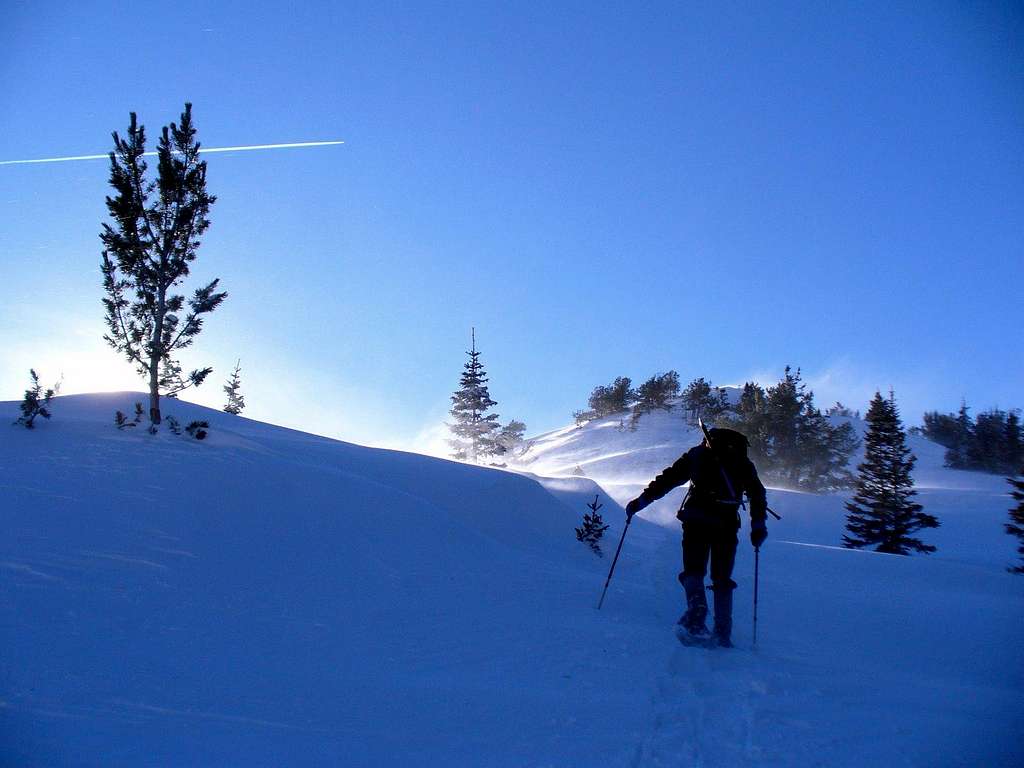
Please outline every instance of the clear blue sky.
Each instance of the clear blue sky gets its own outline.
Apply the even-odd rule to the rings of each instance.
[[[37,3],[5,2],[0,25],[0,161],[105,152],[134,109],[153,137],[190,100],[206,147],[343,138],[344,146],[210,155],[208,188],[219,197],[190,285],[218,276],[230,295],[183,362],[216,367],[212,380],[188,399],[220,406],[222,381],[240,356],[249,416],[373,444],[413,445],[444,420],[474,325],[502,418],[521,417],[533,432],[564,424],[596,384],[673,369],[721,383],[776,379],[787,363],[802,366],[822,405],[837,398],[862,409],[875,388],[894,387],[909,422],[929,408],[1024,406],[1021,291],[1024,257],[1024,13],[1011,3],[622,3],[308,3],[262,7],[247,3]],[[0,166],[0,398],[18,399],[32,364],[49,380],[64,372],[67,392],[143,384],[103,345],[98,232],[106,216],[107,162]]]

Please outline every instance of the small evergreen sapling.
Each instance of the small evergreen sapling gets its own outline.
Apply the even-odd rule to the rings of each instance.
[[[576,428],[581,428],[587,422],[595,417],[594,411],[576,410],[572,414]]]
[[[577,540],[586,543],[599,557],[604,556],[598,543],[609,526],[604,523],[599,511],[603,505],[599,503],[599,496],[595,495],[595,500],[587,505],[591,512],[585,513],[582,526],[575,529]]]
[[[133,428],[139,424],[143,415],[143,410],[141,402],[135,402],[134,420],[129,420],[125,414],[119,410],[115,412],[115,423],[118,429],[122,430],[126,428]]]
[[[1024,477],[1018,478],[1007,478],[1014,490],[1010,492],[1012,497],[1018,504],[1010,510],[1010,522],[1005,524],[1006,533],[1015,536],[1019,539],[1018,552],[1022,558],[1021,564],[1007,568],[1012,573],[1024,574]],[[1019,474],[1024,475],[1024,467]]]
[[[855,495],[846,505],[848,512],[846,528],[850,535],[843,535],[843,545],[850,548],[872,546],[879,552],[905,555],[912,551],[932,553],[936,549],[911,535],[921,529],[939,527],[939,521],[933,516],[922,512],[922,506],[911,500],[916,494],[911,474],[916,458],[906,445],[906,438],[892,392],[887,400],[877,392],[865,417],[868,425],[865,441],[865,457],[859,468]]]
[[[224,412],[235,415],[239,415],[245,406],[244,397],[240,391],[240,360],[237,360],[235,369],[223,389],[227,396],[227,402],[223,409]]]
[[[30,369],[31,385],[25,392],[20,408],[22,415],[16,420],[15,424],[24,426],[28,429],[34,429],[34,421],[39,415],[48,420],[52,417],[49,408],[52,399],[60,390],[60,381],[53,387],[43,392],[37,373],[34,369]]]
[[[207,437],[209,426],[208,422],[204,420],[196,420],[191,422],[185,427],[185,431],[192,437],[197,440],[202,440]]]

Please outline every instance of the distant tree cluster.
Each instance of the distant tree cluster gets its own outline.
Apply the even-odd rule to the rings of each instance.
[[[632,380],[628,377],[617,377],[610,385],[595,387],[588,400],[589,410],[582,413],[583,417],[588,420],[624,413],[636,402],[636,393],[632,387]]]
[[[925,413],[921,432],[928,438],[947,448],[945,458],[947,467],[1012,475],[1024,462],[1024,440],[1022,434],[1020,411],[1016,409],[1006,411],[995,409],[978,414],[975,418],[971,417],[965,401],[957,414],[942,414],[936,411]]]
[[[512,453],[522,444],[526,427],[525,423],[514,419],[504,426],[499,423],[499,414],[489,412],[498,403],[490,397],[487,376],[475,344],[475,329],[473,329],[471,350],[466,353],[470,358],[464,365],[459,388],[451,397],[453,406],[449,413],[453,418],[453,423],[447,424],[454,437],[447,441],[453,450],[451,457],[463,461],[478,462]]]
[[[850,423],[833,424],[814,404],[813,394],[802,382],[800,372],[787,367],[783,378],[777,385],[766,388],[754,383],[745,383],[739,402],[731,405],[724,388],[716,386],[702,376],[681,388],[677,371],[656,374],[634,390],[630,377],[618,377],[610,384],[596,387],[588,398],[589,409],[573,413],[577,426],[594,419],[620,415],[620,429],[636,429],[640,415],[659,409],[670,411],[678,407],[691,428],[700,419],[742,432],[750,440],[752,457],[767,479],[789,487],[812,491],[820,491],[849,487],[853,479],[846,465],[859,444]],[[829,415],[854,416],[838,402]]]
[[[589,409],[576,411],[572,414],[577,425],[595,419],[624,414],[632,410],[633,425],[641,415],[657,410],[671,411],[680,393],[680,381],[678,372],[672,371],[656,374],[645,381],[638,388],[633,388],[631,377],[618,377],[608,385],[601,385],[594,388],[588,400]]]
[[[751,454],[761,473],[771,481],[792,488],[816,492],[849,487],[854,479],[847,467],[850,457],[860,444],[849,422],[834,425],[814,404],[813,394],[802,381],[799,369],[794,373],[788,366],[781,381],[766,389],[755,383],[745,383],[738,404],[721,413],[718,425],[735,429],[747,436],[751,446]]]
[[[656,374],[640,385],[636,390],[634,412],[638,414],[652,412],[656,410],[672,410],[674,400],[678,398],[680,393],[680,382],[679,375],[676,371],[672,370],[665,373]]]
[[[719,387],[714,387],[701,376],[689,383],[682,394],[682,404],[688,423],[692,426],[696,426],[699,419],[715,422],[724,413],[729,409],[729,405],[725,390]]]
[[[826,411],[826,415],[831,417],[834,416],[847,418],[860,419],[860,411],[855,411],[847,407],[842,403],[837,401],[833,406],[829,407]]]

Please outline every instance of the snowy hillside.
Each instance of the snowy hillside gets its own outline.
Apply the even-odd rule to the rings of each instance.
[[[513,466],[529,472],[551,477],[580,476],[595,480],[623,505],[633,498],[662,470],[673,463],[682,453],[703,440],[698,428],[688,426],[681,412],[677,409],[670,412],[662,410],[642,415],[634,431],[629,429],[630,417],[612,416],[588,422],[579,427],[572,425],[529,439],[525,451]],[[1007,486],[1003,478],[982,473],[944,468],[944,448],[920,436],[908,437],[908,445],[919,459],[913,473],[918,490],[944,490],[977,493],[990,497],[1006,495]],[[672,525],[683,493],[681,488],[643,512],[645,518]],[[860,418],[830,417],[833,424],[849,422],[860,437],[867,426]],[[851,458],[851,471],[862,460],[863,447]],[[735,401],[738,393],[729,387],[730,400]]]
[[[759,648],[750,648],[750,547],[739,547],[735,650],[713,652],[679,647],[670,630],[680,611],[678,531],[642,520],[631,527],[604,610],[594,610],[611,558],[597,559],[572,537],[589,499],[602,495],[611,551],[621,534],[622,511],[588,480],[564,476],[579,463],[620,501],[678,455],[686,434],[651,449],[642,436],[599,424],[556,432],[535,443],[531,472],[563,475],[553,481],[332,441],[180,403],[167,403],[164,412],[213,424],[207,441],[116,431],[111,418],[139,395],[64,396],[34,432],[0,424],[0,510],[5,528],[0,545],[0,670],[0,765],[25,766],[711,766],[1012,765],[1024,760],[1017,735],[1023,716],[1024,579],[1006,574],[1014,546],[1000,528],[1009,500],[993,487],[965,493],[936,487],[921,494],[942,520],[933,557],[904,558],[829,548],[841,519],[841,497],[770,493],[770,503],[783,514],[762,554]],[[956,486],[957,476],[937,470],[935,486]],[[16,418],[16,403],[2,403],[0,421]]]

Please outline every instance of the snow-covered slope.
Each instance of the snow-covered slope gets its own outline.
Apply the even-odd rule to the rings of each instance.
[[[751,652],[749,547],[740,546],[735,652],[710,652],[678,647],[669,631],[680,609],[677,532],[642,520],[632,526],[603,611],[593,610],[609,565],[576,542],[571,531],[595,493],[604,501],[610,551],[620,536],[622,511],[586,478],[546,480],[331,441],[176,402],[164,407],[180,419],[207,418],[213,425],[208,441],[116,431],[112,411],[128,409],[137,395],[63,397],[35,431],[0,426],[0,509],[5,531],[0,543],[0,766],[262,766],[991,765],[1021,762],[1017,730],[1024,713],[1024,673],[1020,660],[1024,581],[1004,573],[1014,548],[999,527],[1007,499],[934,490],[944,523],[971,541],[928,558],[903,558],[824,548],[842,515],[840,498],[788,494],[772,502],[785,516],[762,553],[760,645]],[[594,439],[595,459],[621,449]],[[638,454],[635,465],[635,484],[650,478]],[[4,403],[0,420],[14,421],[17,404]]]
[[[670,465],[688,449],[702,441],[699,428],[689,426],[679,410],[662,410],[643,415],[632,430],[630,417],[613,416],[587,422],[580,426],[568,426],[529,439],[525,450],[514,466],[525,471],[551,477],[578,476],[597,480],[621,505],[633,498],[662,470]],[[910,435],[908,443],[918,459],[914,474],[918,489],[937,489],[997,496],[1005,495],[1007,487],[1003,478],[976,472],[953,470],[944,467],[944,448],[920,436]],[[679,489],[642,513],[643,517],[665,524],[673,524],[683,491]],[[834,424],[849,422],[860,437],[867,426],[861,419],[835,416],[830,418]],[[851,459],[851,470],[862,460],[863,446]],[[729,389],[732,399],[736,398],[735,389]]]

